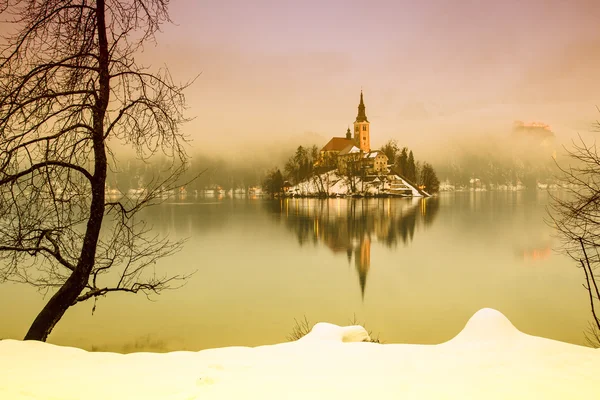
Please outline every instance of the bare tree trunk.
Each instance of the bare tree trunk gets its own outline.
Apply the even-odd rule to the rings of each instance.
[[[0,280],[30,284],[41,290],[52,290],[53,294],[31,325],[24,339],[45,340],[69,307],[83,301],[117,291],[132,293],[157,294],[172,287],[173,282],[187,280],[191,275],[158,276],[145,268],[155,265],[157,260],[177,252],[184,243],[156,236],[149,225],[134,216],[143,208],[159,203],[163,193],[179,186],[187,165],[185,148],[186,136],[179,131],[179,125],[189,120],[184,117],[185,101],[183,90],[191,84],[175,85],[167,69],[154,72],[135,63],[135,56],[145,41],[153,39],[161,24],[170,21],[167,11],[169,0],[98,0],[94,2],[29,0],[0,6],[0,14],[6,11],[14,15],[15,33],[6,37],[7,45],[0,48],[0,217]],[[159,174],[144,172],[146,193],[141,197],[117,199],[104,198],[110,154],[109,137],[117,142],[130,144],[138,159],[145,161],[161,153],[174,160],[165,179]],[[119,274],[104,274],[110,270]]]
[[[104,119],[109,101],[110,93],[109,62],[109,53],[106,32],[105,9],[105,0],[98,0],[96,4],[97,20],[97,28],[99,44],[99,58],[100,84],[99,93],[93,113],[93,130],[94,174],[91,183],[92,198],[90,206],[90,213],[78,263],[71,275],[64,284],[51,298],[34,320],[24,339],[45,341],[56,324],[62,317],[68,308],[76,303],[77,298],[85,288],[94,265],[97,245],[104,215],[105,193],[105,185],[107,173],[107,160],[104,139]]]
[[[77,297],[85,287],[87,280],[87,275],[82,274],[81,269],[77,269],[67,280],[65,284],[54,294],[35,319],[23,340],[33,340],[46,341],[49,335],[56,324],[62,317],[68,308],[74,304]]]

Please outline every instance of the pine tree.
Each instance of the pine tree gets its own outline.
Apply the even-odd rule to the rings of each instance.
[[[424,186],[424,190],[431,194],[435,193],[439,191],[439,186],[440,182],[431,164],[427,163],[424,163],[420,175],[420,183]]]
[[[411,181],[411,182],[415,182],[416,180],[416,167],[414,157],[412,150],[411,150],[408,157],[405,175],[407,179]]]
[[[395,164],[395,162],[398,156],[398,154],[400,150],[396,141],[392,139],[388,140],[380,149],[388,158],[388,163],[391,164]]]
[[[277,169],[270,171],[265,178],[263,182],[263,189],[273,197],[278,194],[281,194],[283,191],[283,186],[284,180],[281,172],[277,167]]]
[[[401,175],[406,175],[408,162],[408,148],[404,147],[401,152],[396,161],[396,167]]]

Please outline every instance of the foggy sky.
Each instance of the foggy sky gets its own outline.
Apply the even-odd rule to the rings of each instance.
[[[397,139],[403,145],[418,148],[465,135],[482,138],[489,134],[510,135],[514,121],[543,122],[561,139],[589,131],[593,122],[600,117],[596,107],[600,102],[600,1],[596,0],[446,0],[359,0],[180,0],[171,2],[170,11],[175,25],[165,25],[156,45],[147,46],[141,59],[156,68],[168,65],[176,81],[185,81],[201,74],[188,92],[189,116],[197,118],[183,128],[194,138],[193,148],[244,152],[252,144],[269,146],[307,141],[323,145],[332,136],[342,136],[355,119],[361,87],[364,92],[367,115],[371,123],[371,145],[376,148],[389,138]]]
[[[388,138],[395,138],[409,146],[466,133],[482,135],[493,132],[510,132],[514,120],[537,121],[549,124],[558,137],[569,137],[579,131],[587,131],[596,118],[600,80],[597,72],[600,68],[600,2],[588,0],[560,1],[357,1],[261,1],[181,1],[172,4],[172,16],[179,26],[168,27],[160,38],[158,50],[178,76],[203,73],[189,93],[190,110],[198,119],[187,127],[204,144],[258,137],[258,141],[283,140],[309,132],[323,136],[342,135],[355,118],[360,89],[364,90],[368,116],[371,122],[372,144],[380,144]]]

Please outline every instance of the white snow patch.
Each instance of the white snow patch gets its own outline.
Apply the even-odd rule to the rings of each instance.
[[[347,342],[361,342],[371,340],[366,330],[361,326],[340,327],[336,325],[322,322],[323,323],[317,323],[307,335],[300,339],[303,341],[314,341],[325,340]]]
[[[317,177],[313,177],[289,188],[287,194],[295,194],[304,196],[309,195],[317,195],[324,192],[328,195],[344,195],[351,194],[351,190],[350,179],[338,174],[338,170],[333,170]],[[359,176],[352,178],[356,192],[367,192],[373,194],[377,194],[387,192],[391,189],[390,181],[393,181],[396,186],[401,185],[404,189],[403,194],[410,194],[414,197],[422,197],[418,190],[409,183],[397,175],[387,175],[386,182],[382,184],[379,179],[375,182],[363,182]]]
[[[161,400],[224,399],[469,399],[600,399],[600,353],[594,349],[527,335],[518,331],[501,312],[485,308],[477,312],[454,339],[439,345],[383,344],[361,342],[369,336],[362,326],[343,327],[321,322],[304,338],[294,342],[252,348],[232,347],[194,352],[174,352],[165,354],[139,353],[124,355],[112,353],[90,353],[83,350],[30,341],[0,340],[0,400],[41,399],[128,399]]]

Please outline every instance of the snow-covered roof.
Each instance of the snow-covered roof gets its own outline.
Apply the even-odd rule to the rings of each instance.
[[[350,154],[359,153],[360,151],[360,149],[356,146],[353,144],[347,145],[344,149],[339,152],[339,155],[343,155]]]
[[[191,352],[117,354],[92,352],[33,341],[0,340],[0,358],[5,365],[0,376],[0,398],[14,400],[84,399],[88,400],[113,399],[173,400],[196,399],[208,400],[227,399],[341,399],[345,400],[384,399],[600,399],[600,350],[527,335],[517,330],[506,317],[496,310],[484,309],[477,312],[458,335],[449,341],[438,345],[387,344],[365,343],[369,335],[361,326],[341,327],[324,323],[317,324],[308,335],[298,341],[252,348],[232,347]]]
[[[367,158],[375,158],[380,155],[385,156],[385,154],[379,150],[373,150],[367,153],[366,153],[364,157]],[[387,159],[387,156],[386,157]]]

